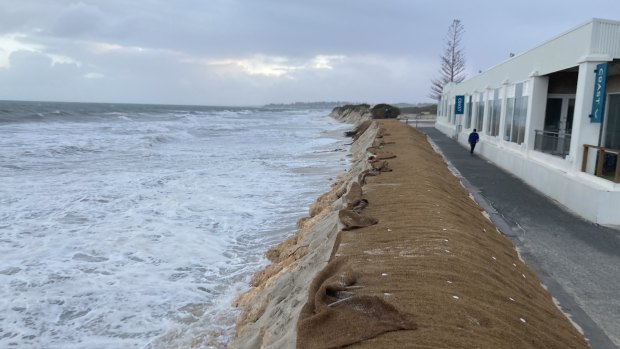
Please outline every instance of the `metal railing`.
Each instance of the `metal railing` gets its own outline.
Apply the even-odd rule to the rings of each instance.
[[[617,160],[620,155],[620,149],[611,149],[592,145],[584,144],[584,150],[582,162],[582,172],[593,172],[594,175],[620,184],[620,161]],[[594,163],[589,166],[588,162],[590,153],[595,153]]]
[[[569,154],[570,150],[571,136],[571,132],[542,130],[535,130],[535,139],[534,150],[550,154],[556,156],[564,157]]]

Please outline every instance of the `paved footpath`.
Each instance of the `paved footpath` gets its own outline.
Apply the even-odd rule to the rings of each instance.
[[[620,349],[620,230],[600,226],[581,219],[512,175],[479,156],[470,156],[469,150],[432,127],[420,127],[420,131],[424,132],[440,150],[446,159],[462,177],[462,181],[478,202],[488,213],[501,232],[511,239],[528,265],[535,270],[541,281],[560,305],[563,311],[580,327],[594,349]]]

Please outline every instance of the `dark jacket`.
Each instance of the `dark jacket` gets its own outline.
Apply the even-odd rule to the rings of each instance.
[[[468,143],[473,144],[477,143],[479,140],[479,136],[477,132],[471,132],[468,139]]]

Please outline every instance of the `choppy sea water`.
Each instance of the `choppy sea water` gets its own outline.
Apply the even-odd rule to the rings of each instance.
[[[199,333],[217,334],[205,344],[217,346],[226,342],[232,333],[235,312],[229,305],[236,294],[246,289],[251,275],[267,263],[263,255],[267,248],[295,232],[295,220],[306,215],[309,204],[329,187],[330,179],[347,168],[346,142],[341,133],[350,127],[328,118],[328,110],[241,108],[13,102],[0,102],[0,348],[145,348],[188,347]]]

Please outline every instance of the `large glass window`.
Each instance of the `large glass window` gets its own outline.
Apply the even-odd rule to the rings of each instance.
[[[451,124],[455,124],[455,113],[454,104],[450,103],[452,104],[449,104],[449,121]]]
[[[477,105],[476,122],[476,129],[480,132],[482,132],[482,130],[484,122],[484,113],[485,107],[484,92],[480,92]]]
[[[438,104],[437,115],[439,116],[443,116],[443,105],[444,97],[442,96],[439,101]]]
[[[480,103],[477,99],[476,99],[473,105],[472,116],[472,118],[473,128],[477,128],[477,121],[480,117],[479,115],[478,117],[479,111],[478,111]]]
[[[443,107],[444,102],[445,98],[446,97],[442,96],[441,97],[438,103],[437,110],[437,116],[444,116]]]
[[[465,129],[467,129],[471,128],[472,108],[472,97],[470,94],[469,96],[465,98],[468,98],[465,107]]]
[[[489,101],[491,105],[490,107],[489,120],[487,130],[487,134],[492,135],[490,136],[495,136],[499,135],[499,124],[500,122],[501,108],[500,89],[498,88],[493,91],[493,99]]]
[[[524,95],[524,83],[519,83],[514,86],[514,96],[507,99],[507,105],[505,123],[505,128],[504,139],[515,143],[520,144],[524,141],[525,129],[525,125],[527,114],[528,97]]]
[[[512,126],[512,120],[514,116],[515,89],[514,85],[508,87],[506,97],[506,110],[504,120],[504,134],[503,139],[509,141],[511,136]]]
[[[528,114],[528,96],[522,94],[522,96],[515,98],[515,115],[513,121],[513,125],[511,137],[511,141],[519,144],[523,143],[525,135],[527,114]]]

